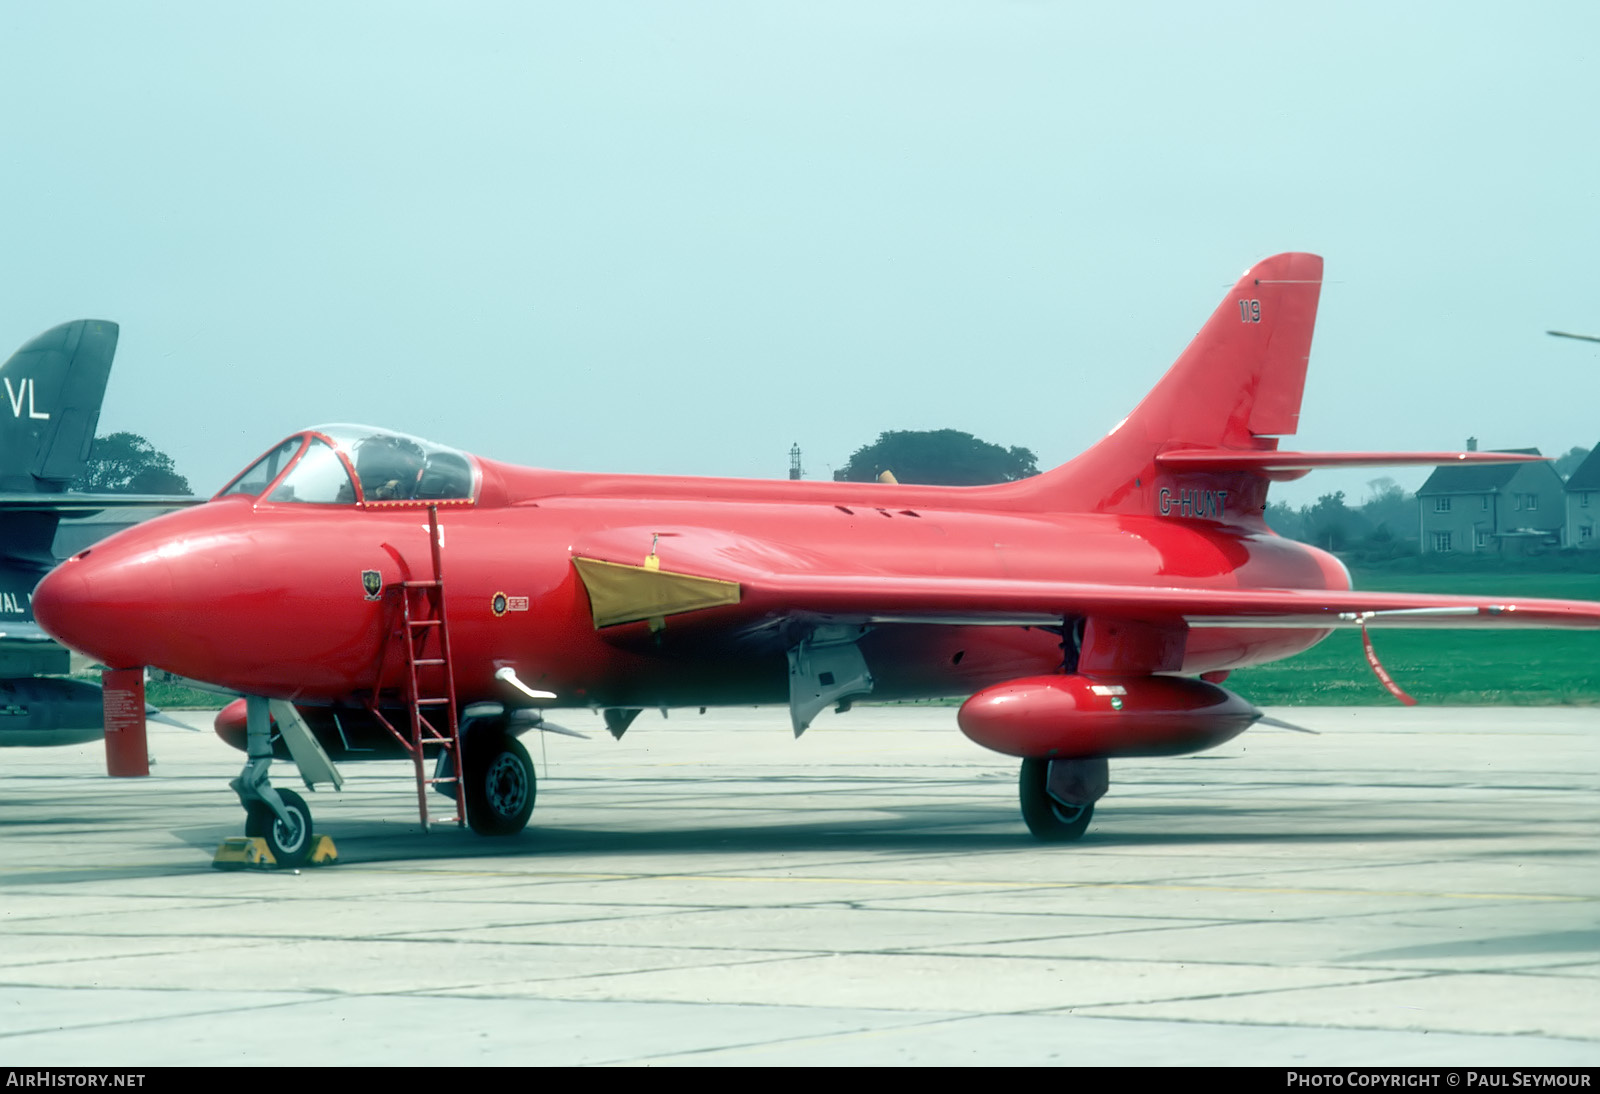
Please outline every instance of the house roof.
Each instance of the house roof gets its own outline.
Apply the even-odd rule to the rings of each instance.
[[[1567,490],[1600,490],[1600,445],[1597,445],[1567,480]]]
[[[1420,496],[1424,494],[1463,493],[1489,493],[1504,487],[1524,464],[1518,463],[1501,464],[1463,464],[1438,466],[1416,493]],[[1509,454],[1542,455],[1536,447],[1493,451]]]

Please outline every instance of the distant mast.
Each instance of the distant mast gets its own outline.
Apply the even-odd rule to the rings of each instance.
[[[790,451],[790,462],[788,479],[792,481],[799,480],[803,477],[803,471],[801,463],[801,449],[796,441]]]

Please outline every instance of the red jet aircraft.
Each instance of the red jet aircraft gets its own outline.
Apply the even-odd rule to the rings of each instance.
[[[1278,437],[1295,433],[1322,274],[1319,256],[1289,253],[1263,260],[1239,280],[1180,358],[1135,411],[1078,459],[1025,481],[974,487],[596,475],[531,469],[494,462],[379,429],[343,425],[297,433],[271,450],[205,505],[133,527],[66,561],[37,587],[36,619],[62,642],[118,669],[155,666],[250,697],[218,722],[251,756],[235,787],[247,811],[247,833],[264,836],[281,861],[296,861],[309,847],[310,814],[300,797],[266,780],[275,744],[286,744],[309,779],[320,778],[318,740],[340,755],[410,755],[425,823],[428,783],[457,798],[457,819],[486,834],[519,832],[534,805],[534,769],[516,734],[540,728],[546,707],[599,708],[617,737],[642,707],[787,704],[798,735],[823,708],[856,700],[968,695],[958,725],[978,743],[1022,759],[1020,795],[1027,827],[1047,841],[1077,838],[1106,788],[1108,758],[1180,754],[1217,746],[1261,719],[1261,711],[1219,685],[1230,670],[1298,654],[1342,626],[1600,627],[1600,603],[1356,592],[1335,556],[1273,534],[1262,520],[1269,484],[1319,468],[1519,459],[1493,453],[1299,453],[1278,451]]]

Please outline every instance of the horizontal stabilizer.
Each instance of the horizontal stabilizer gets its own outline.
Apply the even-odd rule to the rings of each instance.
[[[1461,464],[1503,464],[1544,460],[1543,456],[1497,452],[1290,452],[1212,448],[1187,448],[1162,452],[1155,457],[1160,470],[1175,472],[1250,472],[1277,477],[1296,478],[1314,469],[1404,466],[1437,466]]]
[[[108,493],[95,494],[71,492],[52,493],[6,492],[0,494],[0,511],[31,511],[88,514],[105,510],[137,507],[152,508],[172,508],[192,506],[204,503],[207,498],[190,495],[155,495]]]
[[[35,623],[30,620],[16,619],[0,620],[0,643],[19,642],[33,644],[56,645],[55,640],[48,635]]]

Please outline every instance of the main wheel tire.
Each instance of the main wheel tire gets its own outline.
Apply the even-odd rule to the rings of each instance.
[[[495,733],[478,736],[470,735],[464,743],[466,775],[465,786],[468,825],[480,835],[499,836],[516,835],[526,826],[534,807],[536,795],[536,774],[528,753],[515,738],[504,734]]]
[[[1092,818],[1094,809],[1093,803],[1076,808],[1062,804],[1050,795],[1047,788],[1049,761],[1042,759],[1025,759],[1022,763],[1019,780],[1019,794],[1022,814],[1029,830],[1039,840],[1049,842],[1067,842],[1079,839],[1085,832]]]
[[[312,817],[309,808],[299,795],[287,789],[278,789],[277,793],[289,816],[289,822],[282,821],[267,803],[259,801],[250,803],[247,813],[245,832],[247,836],[264,838],[277,864],[284,867],[298,866],[307,860],[312,850]]]

